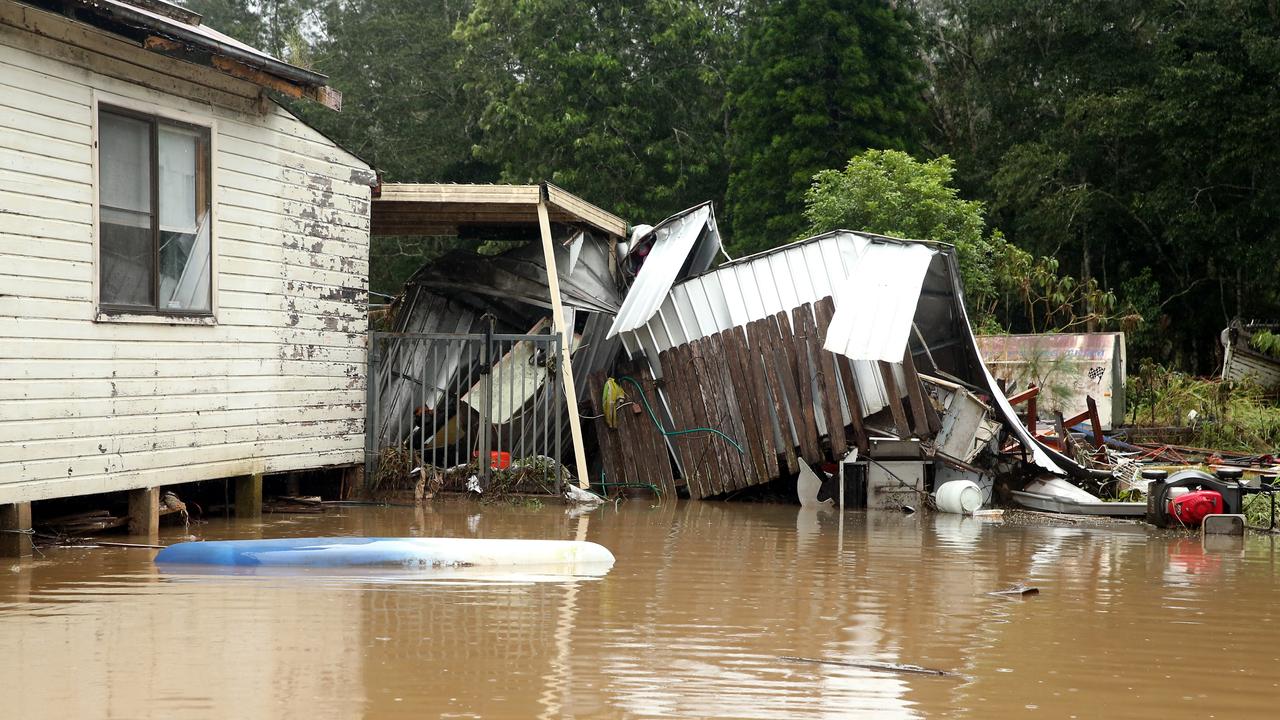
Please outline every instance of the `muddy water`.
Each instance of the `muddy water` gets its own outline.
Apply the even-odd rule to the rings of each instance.
[[[270,516],[262,523],[213,522],[194,531],[208,539],[347,534],[551,538],[585,537],[613,549],[618,564],[602,579],[304,574],[274,576],[184,575],[157,571],[146,549],[56,549],[29,565],[0,570],[0,716],[16,718],[234,718],[819,717],[1272,717],[1280,697],[1280,613],[1277,550],[1269,538],[1206,552],[1197,539],[1154,538],[1139,528],[1105,529],[997,526],[959,518],[805,512],[790,507],[696,503],[655,507],[639,501],[572,519],[561,508],[483,507],[453,502],[427,509],[347,507],[325,516]],[[784,660],[783,655],[851,662],[908,663],[955,672],[953,677],[920,676]],[[1039,596],[1013,600],[986,593],[1022,582],[1040,587]]]

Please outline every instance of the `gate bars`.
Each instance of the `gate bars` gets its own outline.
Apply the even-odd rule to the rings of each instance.
[[[474,463],[481,490],[489,489],[495,471],[540,469],[544,489],[548,475],[555,474],[555,493],[563,492],[563,471],[560,463],[565,416],[559,368],[562,338],[560,334],[496,334],[492,332],[465,334],[370,332],[370,342],[365,471],[368,483],[381,471],[383,462],[401,463],[406,479],[420,463],[425,472],[457,471]],[[402,452],[387,453],[389,447]]]

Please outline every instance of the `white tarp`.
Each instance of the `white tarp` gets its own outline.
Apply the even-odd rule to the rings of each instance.
[[[924,278],[935,252],[924,244],[871,243],[863,253],[848,279],[836,289],[835,310],[824,346],[826,350],[844,355],[855,360],[901,362],[909,337]]]

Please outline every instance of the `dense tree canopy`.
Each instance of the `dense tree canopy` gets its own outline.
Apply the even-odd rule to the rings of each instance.
[[[467,88],[480,99],[483,136],[476,147],[477,156],[500,167],[503,179],[517,183],[550,179],[626,216],[651,221],[705,199],[722,199],[725,182],[723,96],[728,55],[733,35],[728,29],[736,3],[727,1],[673,2],[669,0],[477,0],[472,14],[456,31],[467,48],[465,64],[480,70]]]
[[[1279,255],[1280,162],[1280,14],[1270,0],[1087,0],[1050,4],[1003,0],[486,0],[187,0],[211,25],[289,60],[325,72],[346,98],[342,114],[291,101],[292,109],[379,168],[389,180],[445,181],[552,180],[639,224],[707,199],[716,201],[731,248],[738,254],[788,242],[829,222],[954,241],[961,250],[974,314],[1011,329],[1126,326],[1132,357],[1148,356],[1203,372],[1213,369],[1216,332],[1232,317],[1280,318]],[[394,288],[407,269],[449,243],[395,239],[373,246],[379,288]]]
[[[1121,2],[1094,0],[1052,6],[1008,0],[926,0],[917,4],[923,19],[934,148],[956,157],[965,192],[989,202],[992,220],[1018,246],[1060,259],[1064,270],[1120,291],[1120,301],[1147,320],[1133,350],[1203,370],[1212,369],[1215,333],[1233,316],[1274,316],[1277,311],[1274,277],[1277,266],[1276,194],[1280,189],[1273,169],[1279,150],[1272,139],[1280,102],[1280,23],[1273,3],[1257,1]]]
[[[762,4],[758,12],[747,20],[741,49],[743,56],[731,78],[729,151],[731,170],[728,186],[727,209],[733,249],[743,253],[764,249],[795,238],[805,225],[801,215],[803,194],[817,171],[841,167],[855,153],[868,148],[905,148],[923,109],[917,86],[917,51],[908,13],[878,0],[781,0]]]

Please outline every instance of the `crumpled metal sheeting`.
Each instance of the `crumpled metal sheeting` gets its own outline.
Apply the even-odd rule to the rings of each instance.
[[[452,251],[420,268],[409,281],[406,286],[422,286],[442,295],[462,293],[524,303],[549,309],[551,305],[541,245],[532,243],[495,256],[485,256],[464,250]],[[585,235],[579,243],[572,237],[567,248],[562,242],[556,242],[556,262],[559,276],[562,302],[568,307],[613,315],[622,306],[622,298],[610,269],[612,263],[610,242]]]
[[[608,334],[609,338],[642,328],[649,323],[676,281],[684,274],[696,274],[710,267],[721,247],[720,238],[711,204],[707,202],[676,214],[660,223],[647,235],[655,238],[652,246],[627,293],[626,297]]]

